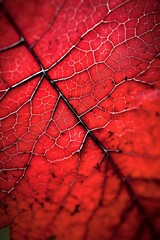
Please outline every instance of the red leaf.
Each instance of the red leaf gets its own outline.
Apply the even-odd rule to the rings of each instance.
[[[159,189],[160,177],[159,147],[160,85],[160,60],[159,56],[160,48],[160,4],[158,0],[149,1],[127,0],[75,1],[7,0],[1,3],[0,54],[1,82],[1,158],[0,163],[1,167],[0,178],[1,217],[0,226],[11,225],[11,239],[49,240],[85,240],[110,239],[127,240],[136,239],[147,240],[160,238],[160,193]]]

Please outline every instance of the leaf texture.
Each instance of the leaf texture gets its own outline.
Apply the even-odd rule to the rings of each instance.
[[[160,193],[159,189],[160,179],[160,150],[159,145],[160,133],[159,129],[160,101],[160,5],[159,0],[133,0],[129,1],[115,0],[83,0],[79,1],[43,0],[14,1],[6,0],[0,4],[0,98],[1,137],[0,168],[0,213],[1,217],[0,226],[11,225],[11,240],[54,240],[111,240],[156,240],[160,239]]]

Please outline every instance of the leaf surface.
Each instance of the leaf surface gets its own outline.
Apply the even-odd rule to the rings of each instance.
[[[0,194],[1,204],[0,211],[1,215],[0,226],[11,225],[11,240],[34,240],[92,240],[103,239],[128,240],[132,239],[149,240],[160,239],[160,193],[159,189],[160,177],[159,121],[160,111],[160,60],[159,56],[160,48],[160,1],[135,0],[129,1],[116,0],[108,1],[101,0],[67,1],[36,0],[32,1],[7,0],[1,3],[0,22],[0,78],[1,100],[0,107],[1,127]]]

